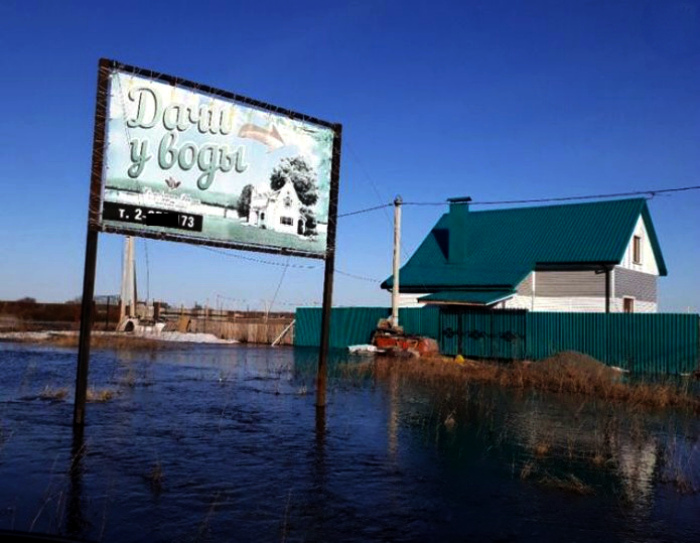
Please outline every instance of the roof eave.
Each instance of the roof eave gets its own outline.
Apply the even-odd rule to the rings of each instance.
[[[513,290],[515,287],[509,284],[461,285],[427,284],[421,283],[420,285],[416,285],[408,284],[409,285],[400,284],[400,293],[425,293],[438,290],[441,291],[467,291],[472,290],[476,291],[489,290]],[[392,285],[385,286],[387,282],[386,281],[381,284],[381,288],[388,290],[392,290]]]
[[[647,231],[654,255],[659,273],[660,276],[667,276],[668,272],[658,239],[648,207],[645,201],[641,214]]]

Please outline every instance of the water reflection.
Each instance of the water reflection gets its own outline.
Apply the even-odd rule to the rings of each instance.
[[[388,442],[387,448],[390,460],[394,463],[396,463],[398,456],[399,441],[398,437],[399,421],[400,414],[399,405],[399,381],[398,370],[396,369],[389,374],[388,393],[388,404],[389,408],[387,428]]]
[[[326,435],[327,431],[326,420],[326,406],[315,406],[315,439],[314,486],[321,495],[325,492],[326,471]]]
[[[90,384],[119,389],[112,401],[87,405],[87,427],[67,439],[68,402],[43,402],[35,399],[48,380],[73,379],[74,355],[45,361],[44,354],[7,356],[0,365],[0,398],[11,398],[0,412],[3,431],[12,436],[0,453],[0,511],[16,506],[16,528],[25,530],[37,516],[46,488],[66,470],[65,513],[59,528],[47,527],[77,538],[102,539],[106,541],[239,540],[328,540],[342,536],[348,540],[491,540],[495,537],[532,541],[597,539],[601,541],[666,539],[694,541],[697,530],[698,495],[693,493],[699,472],[699,421],[677,413],[635,413],[589,400],[478,386],[410,380],[397,364],[386,373],[358,374],[348,370],[359,362],[338,354],[329,368],[328,407],[316,409],[313,391],[318,354],[313,351],[245,347],[165,351],[149,355],[96,352]],[[161,468],[162,486],[156,493],[151,482],[154,464]],[[15,513],[0,516],[0,528],[9,527]]]
[[[465,459],[469,450],[477,447],[490,457],[497,455],[504,464],[511,463],[511,477],[533,487],[575,494],[616,497],[618,507],[632,507],[623,515],[631,529],[640,530],[658,513],[659,490],[677,500],[689,495],[688,508],[692,502],[699,505],[697,480],[700,473],[698,449],[700,426],[693,416],[675,412],[645,413],[619,405],[610,405],[592,398],[541,394],[535,392],[502,390],[487,386],[434,383],[406,378],[394,366],[387,371],[374,373],[375,377],[386,391],[388,409],[387,430],[389,436],[387,450],[389,458],[395,459],[400,438],[396,434],[402,420],[410,423],[410,427],[425,440],[433,440],[448,453]],[[428,397],[427,404],[416,400]],[[682,421],[682,428],[677,427],[677,419]]]

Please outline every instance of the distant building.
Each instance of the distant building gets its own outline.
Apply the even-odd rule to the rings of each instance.
[[[118,305],[120,302],[120,294],[112,294],[110,295],[95,295],[93,299],[94,299],[95,303],[99,305],[104,305],[109,304]]]
[[[254,188],[251,196],[250,209],[247,221],[252,225],[280,232],[303,235],[306,227],[306,221],[301,212],[302,204],[292,183],[288,181],[278,190],[260,191]]]
[[[583,312],[656,312],[658,307],[657,278],[668,274],[645,199],[628,199],[577,204],[471,211],[466,199],[452,199],[448,213],[443,215],[416,251],[400,270],[401,305],[450,304],[536,311]],[[382,283],[382,288],[391,289],[394,278],[390,277]]]

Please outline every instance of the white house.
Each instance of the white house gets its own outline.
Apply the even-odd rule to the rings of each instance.
[[[575,312],[637,312],[652,313],[658,310],[657,280],[668,273],[645,199],[628,199],[575,204],[504,209],[470,212],[467,199],[451,200],[450,210],[438,222],[420,246],[400,271],[401,305],[447,304],[536,311]],[[386,289],[392,288],[393,278],[389,277],[381,286]]]
[[[252,191],[248,220],[248,224],[280,232],[301,235],[305,232],[305,219],[301,212],[302,204],[292,183],[288,181],[278,190],[259,191],[256,187]]]

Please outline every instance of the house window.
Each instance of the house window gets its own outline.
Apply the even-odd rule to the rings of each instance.
[[[623,300],[623,312],[626,313],[634,313],[634,298],[628,297],[624,297]]]
[[[283,225],[290,225],[290,226],[294,224],[293,219],[289,217],[280,217],[280,223]]]
[[[641,237],[635,235],[633,238],[633,244],[632,248],[633,258],[633,264],[642,264],[642,254]]]

